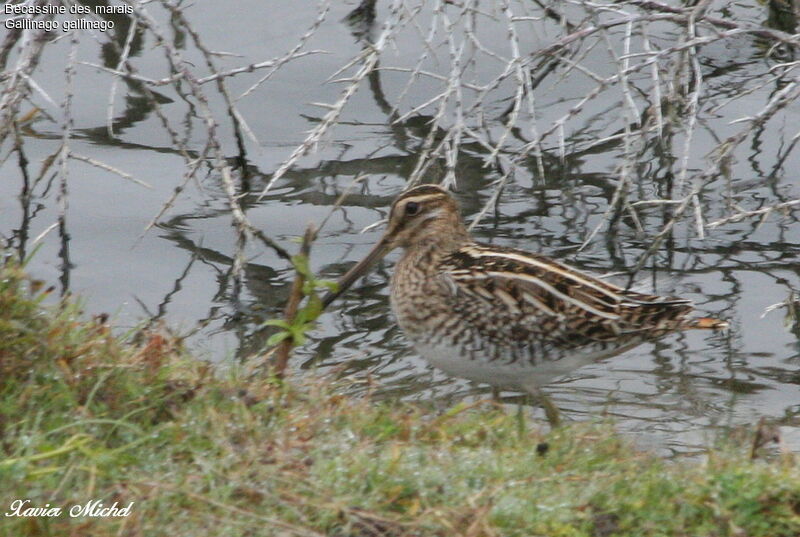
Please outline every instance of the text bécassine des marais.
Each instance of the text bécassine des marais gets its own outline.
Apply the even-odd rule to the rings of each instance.
[[[63,5],[49,3],[42,5],[14,4],[6,3],[4,6],[4,14],[9,15],[35,15],[58,14],[88,15],[93,13],[98,14],[133,14],[133,10],[132,6],[126,4],[105,6],[99,5],[92,7],[79,4],[73,4],[68,7]]]

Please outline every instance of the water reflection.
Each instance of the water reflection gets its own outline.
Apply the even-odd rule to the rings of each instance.
[[[238,254],[227,194],[210,159],[196,99],[172,86],[154,88],[133,77],[121,78],[112,118],[104,110],[73,129],[72,142],[81,153],[109,150],[127,170],[147,170],[157,192],[133,233],[113,239],[126,248],[153,241],[120,254],[117,264],[137,266],[132,282],[118,276],[113,286],[83,284],[115,306],[133,296],[150,322],[179,320],[197,345],[212,347],[211,360],[244,359],[261,351],[271,332],[262,322],[280,315],[295,273],[285,258],[297,249],[290,237],[302,235],[305,223],[330,218],[312,252],[312,264],[324,277],[336,278],[374,242],[379,230],[360,235],[359,230],[385,217],[388,205],[410,177],[436,182],[455,177],[458,196],[468,221],[485,212],[474,232],[480,241],[538,251],[592,272],[618,272],[617,282],[631,282],[645,291],[691,297],[703,314],[729,319],[733,328],[724,335],[679,334],[583,368],[547,388],[560,407],[575,420],[606,414],[618,417],[621,427],[667,449],[681,451],[706,442],[714,429],[753,423],[762,414],[797,428],[800,351],[800,327],[790,313],[800,288],[800,224],[794,211],[728,221],[699,238],[692,219],[680,219],[638,270],[634,270],[678,209],[675,204],[652,202],[681,196],[687,184],[704,172],[706,152],[734,134],[742,102],[757,110],[794,80],[790,66],[778,66],[793,49],[777,55],[766,40],[743,37],[697,49],[697,59],[706,103],[690,140],[683,122],[693,87],[689,80],[678,80],[658,114],[653,106],[640,106],[638,115],[623,116],[624,96],[614,92],[587,104],[566,128],[561,142],[554,133],[533,151],[534,129],[515,126],[507,133],[508,144],[497,151],[466,135],[449,160],[447,152],[421,159],[449,140],[447,115],[425,107],[404,118],[411,105],[428,98],[417,85],[406,93],[408,58],[382,58],[325,148],[290,168],[264,197],[261,193],[293,141],[274,140],[245,152],[228,133],[225,157],[232,168],[236,200],[269,241],[255,238],[245,247],[243,270],[237,282],[234,268]],[[486,397],[489,388],[445,377],[410,351],[389,314],[386,286],[391,258],[324,315],[311,343],[296,351],[296,370],[318,369],[352,379],[353,393],[408,398],[444,408],[464,399]],[[789,110],[785,121],[768,122],[754,132],[723,175],[701,186],[696,198],[704,223],[726,218],[737,205],[755,210],[800,197],[792,172],[799,167]],[[55,121],[41,119],[19,129],[29,148],[29,164],[20,164],[20,182],[5,181],[1,236],[24,257],[31,252],[33,239],[57,219],[59,182],[45,165],[38,174],[31,162],[53,162],[62,136]],[[59,279],[66,294],[80,281],[97,280],[114,265],[93,241],[114,218],[95,216],[94,210],[70,211],[50,239],[53,247],[31,266]],[[571,111],[594,85],[566,84],[570,69],[550,57],[529,67],[541,132]],[[372,46],[382,21],[367,0],[345,24],[347,6],[325,23],[342,51],[334,63]],[[114,70],[133,57],[151,62],[147,34],[128,17],[115,15],[115,28],[96,50],[101,66]],[[302,102],[273,100],[265,89],[251,117],[256,132],[268,138],[287,108],[304,128],[324,122],[324,114]],[[467,118],[470,128],[496,143],[514,109],[514,91],[500,86],[481,118]],[[83,180],[97,180],[87,191],[101,199],[119,186],[99,186],[107,177],[88,165],[70,178],[75,200]],[[541,34],[554,35],[573,24],[551,7],[534,12],[544,20]],[[645,104],[652,87],[650,73],[632,77],[633,93]],[[173,47],[188,54],[190,44],[185,28],[171,20]],[[676,28],[652,37],[652,46],[667,48],[684,37]],[[768,26],[793,32],[797,20],[770,12]],[[580,54],[597,57],[596,70],[604,77],[609,63],[596,48]],[[623,171],[634,179],[623,203],[617,203]],[[416,28],[398,37],[398,48],[419,39]],[[700,148],[689,162],[679,158],[687,144]],[[447,50],[424,65],[432,70],[447,59]],[[143,226],[157,214],[158,225],[140,239]],[[478,81],[497,74],[471,65]],[[419,87],[435,92],[441,80],[431,79]],[[646,132],[632,144],[626,134],[636,128]],[[139,190],[114,209],[137,203]],[[299,86],[300,73],[294,72],[284,84]],[[161,214],[162,203],[174,194],[174,204]],[[332,209],[347,188],[352,189],[341,206]],[[503,399],[514,405],[519,397],[507,392]],[[160,125],[166,117],[173,131],[166,134]],[[213,26],[220,40],[233,38]],[[505,185],[493,204],[496,183]],[[761,318],[766,307],[781,304]],[[580,247],[601,227],[583,251]]]

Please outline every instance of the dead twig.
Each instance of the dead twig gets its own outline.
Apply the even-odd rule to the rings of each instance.
[[[299,309],[299,305],[304,296],[303,289],[306,282],[304,274],[298,270],[293,281],[290,292],[289,297],[284,310],[284,322],[291,324],[295,319]],[[287,367],[291,351],[295,343],[294,337],[287,337],[280,342],[274,354],[272,364],[271,373],[278,378],[283,378]],[[306,229],[300,249],[300,255],[308,259],[312,243],[316,239],[317,229],[312,223]]]

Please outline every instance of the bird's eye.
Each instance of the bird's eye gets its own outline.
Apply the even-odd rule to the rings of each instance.
[[[411,216],[418,214],[420,210],[420,204],[416,202],[408,202],[405,207],[405,214]]]

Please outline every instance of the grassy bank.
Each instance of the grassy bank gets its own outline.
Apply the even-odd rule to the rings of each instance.
[[[173,340],[154,333],[129,343],[112,335],[102,319],[83,319],[75,305],[47,310],[20,268],[5,266],[0,274],[0,513],[8,512],[14,499],[30,500],[29,507],[59,506],[65,510],[57,517],[0,516],[0,536],[70,535],[273,536],[615,536],[795,536],[800,534],[800,469],[793,460],[750,461],[745,448],[714,452],[704,462],[669,462],[634,449],[604,425],[573,425],[543,436],[532,424],[522,431],[515,416],[486,404],[433,415],[416,406],[347,398],[323,380],[294,380],[282,385],[251,374],[245,366],[218,372],[192,357]],[[68,508],[94,500],[123,507],[134,501],[128,517],[69,517]]]

